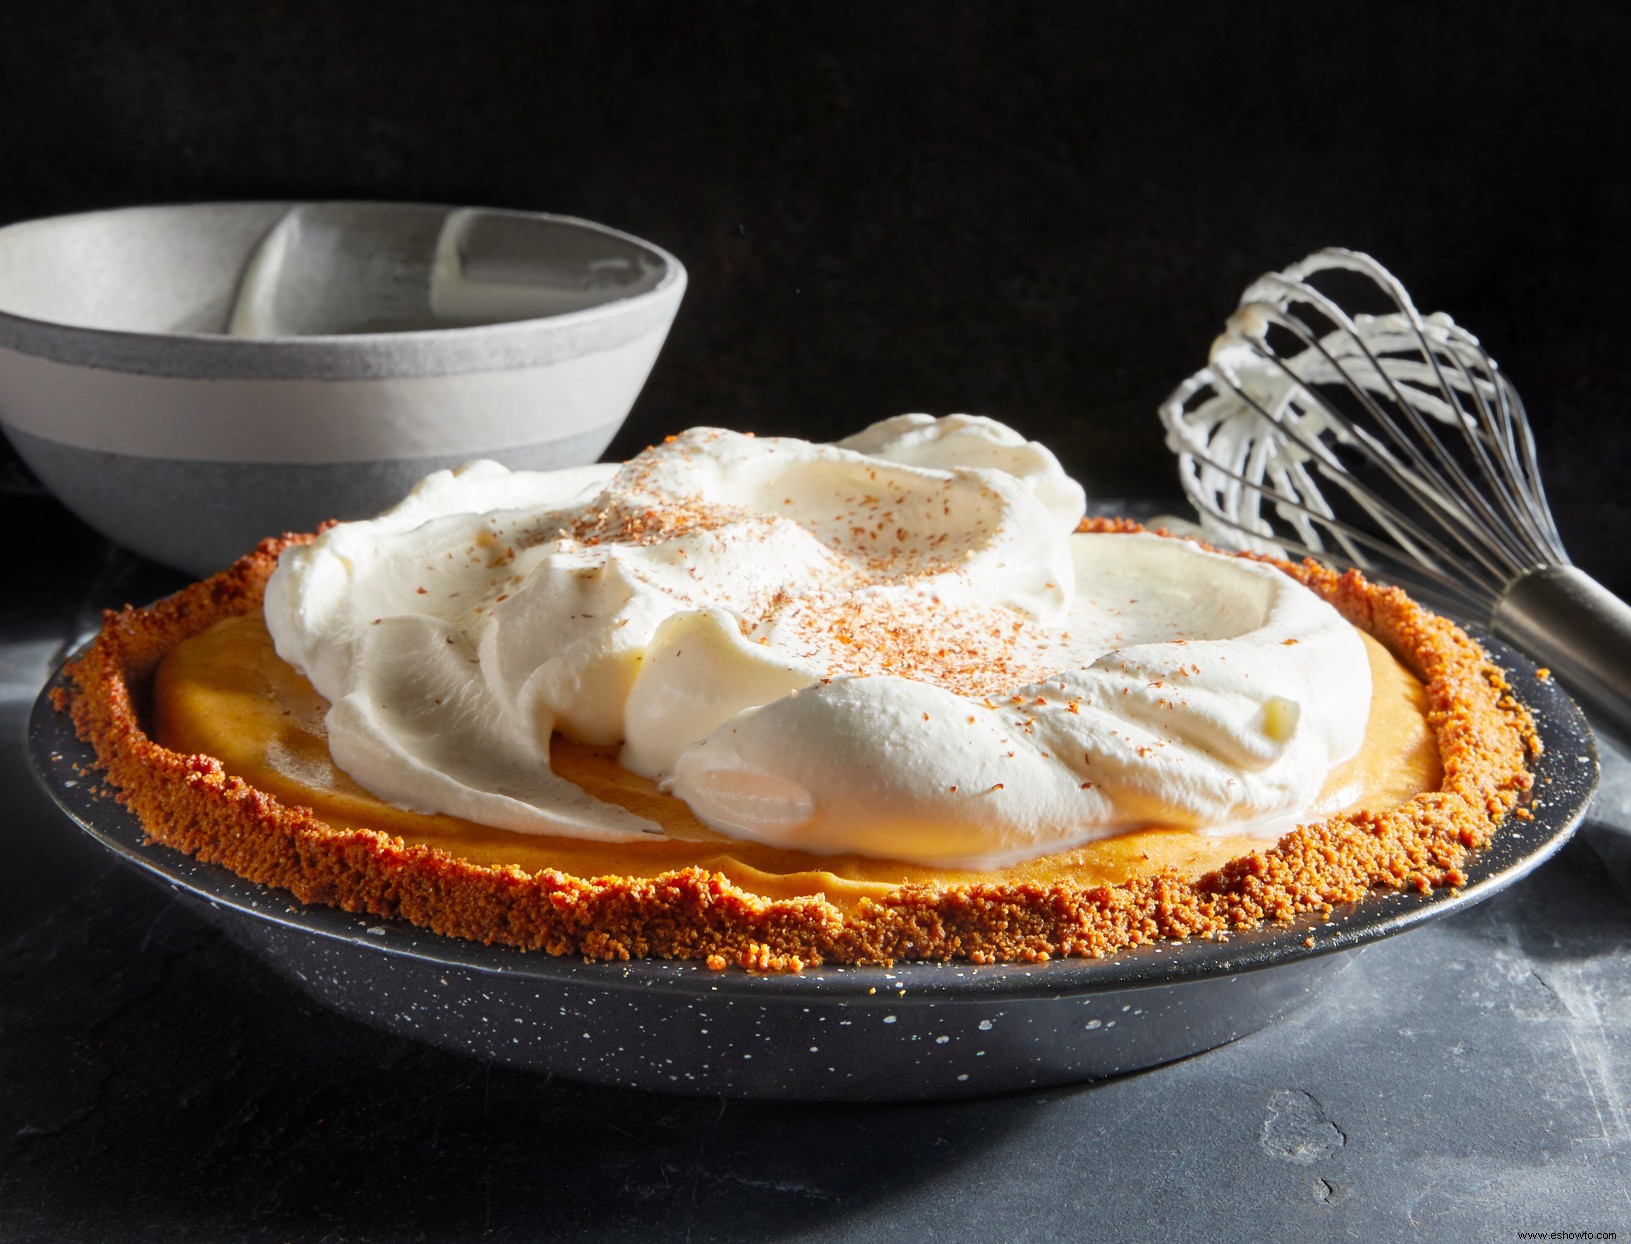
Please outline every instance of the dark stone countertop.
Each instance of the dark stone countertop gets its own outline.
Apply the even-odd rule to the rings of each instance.
[[[1580,837],[1530,879],[1483,905],[1360,952],[1328,992],[1272,1028],[1184,1062],[1099,1084],[964,1103],[899,1106],[776,1105],[669,1097],[591,1087],[490,1066],[377,1033],[323,1010],[148,882],[105,858],[54,809],[25,769],[22,723],[48,671],[103,604],[153,597],[177,580],[85,534],[17,577],[26,587],[0,609],[0,826],[9,846],[0,907],[0,1241],[160,1240],[905,1239],[1515,1239],[1520,1230],[1631,1231],[1631,763],[1609,751],[1602,792]],[[39,521],[42,500],[3,497],[0,520]]]

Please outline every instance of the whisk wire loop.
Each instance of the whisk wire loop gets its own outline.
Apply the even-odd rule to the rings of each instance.
[[[1398,560],[1405,539],[1384,529],[1383,537],[1336,517],[1313,481],[1304,476],[1301,490],[1275,477],[1276,505],[1296,512],[1303,522],[1287,517],[1301,533],[1312,531],[1306,520],[1315,520],[1342,548],[1348,565],[1374,566],[1363,550],[1380,561],[1395,563],[1392,577],[1406,586],[1441,599],[1465,600],[1465,594],[1457,578],[1428,559],[1406,551],[1407,561]],[[1195,502],[1209,532],[1217,539],[1217,523],[1246,538],[1246,547],[1254,547],[1261,539],[1261,532],[1242,521],[1234,509],[1203,498]],[[1330,561],[1331,549],[1316,536],[1306,542],[1277,532],[1273,552]],[[1261,487],[1261,477],[1252,477],[1219,464],[1213,464],[1245,492],[1254,492]],[[1448,565],[1450,553],[1429,536],[1418,532],[1424,542]],[[1218,543],[1242,543],[1224,538]]]
[[[1422,318],[1398,282],[1386,273],[1377,283],[1386,291],[1405,330],[1389,316],[1364,318],[1365,327],[1320,291],[1304,284],[1293,291],[1277,280],[1283,294],[1311,304],[1341,330],[1331,338],[1352,343],[1369,365],[1361,369],[1338,361],[1326,344],[1287,310],[1282,317],[1305,329],[1299,336],[1329,363],[1346,389],[1357,398],[1391,443],[1409,456],[1421,475],[1407,486],[1416,491],[1418,503],[1437,509],[1439,520],[1469,549],[1479,542],[1494,544],[1508,573],[1519,556],[1504,536],[1504,525],[1439,436],[1436,425],[1456,427],[1488,467],[1488,459],[1474,431],[1474,421],[1461,404],[1456,387],[1446,379]],[[1480,387],[1467,370],[1456,347],[1460,343],[1488,360],[1470,334],[1444,322],[1445,349],[1457,363],[1476,396]],[[1371,385],[1364,381],[1379,381],[1410,426],[1408,432],[1371,395]],[[1455,494],[1447,498],[1427,482],[1437,476],[1447,476]],[[1407,347],[1416,358],[1394,356]],[[1462,507],[1470,508],[1479,522],[1471,522]],[[1379,353],[1388,354],[1392,367],[1384,366]],[[1286,363],[1276,356],[1272,360],[1284,369]],[[1342,419],[1334,407],[1330,415]],[[1360,431],[1349,421],[1349,431]],[[1422,447],[1433,457],[1429,463]]]
[[[1355,566],[1457,612],[1479,618],[1558,672],[1597,718],[1631,745],[1631,608],[1569,563],[1546,499],[1532,430],[1520,396],[1476,338],[1443,314],[1422,316],[1399,281],[1367,255],[1332,248],[1249,285],[1206,367],[1180,384],[1160,410],[1186,491],[1214,542],[1281,555],[1301,555]],[[1310,280],[1333,270],[1367,280],[1392,309],[1352,314]]]
[[[1532,491],[1517,454],[1511,419],[1512,408],[1504,399],[1508,386],[1495,386],[1496,405],[1492,407],[1484,385],[1478,384],[1459,353],[1452,353],[1451,358],[1465,380],[1469,392],[1477,405],[1477,416],[1482,435],[1471,438],[1480,459],[1486,464],[1487,473],[1502,485],[1490,491],[1501,507],[1508,523],[1496,529],[1514,536],[1513,572],[1545,561],[1545,534],[1534,520]]]
[[[1251,283],[1205,368],[1180,386],[1161,410],[1186,490],[1207,524],[1260,551],[1298,550],[1368,569],[1408,567],[1446,595],[1494,599],[1511,579],[1538,566],[1568,564],[1541,486],[1534,439],[1520,398],[1477,339],[1444,314],[1423,315],[1399,281],[1373,260],[1356,252],[1331,248]],[[1363,278],[1381,296],[1380,311],[1352,312],[1310,280],[1333,270]]]
[[[1461,403],[1461,387],[1450,382],[1442,370],[1438,353],[1428,340],[1420,315],[1406,295],[1399,303],[1411,325],[1423,355],[1432,370],[1440,391],[1446,395],[1453,414],[1449,421],[1462,432],[1465,440],[1478,460],[1486,479],[1495,472],[1487,452],[1484,438],[1477,434],[1477,424]],[[1508,557],[1508,574],[1522,568],[1522,556],[1508,541],[1509,524],[1502,522],[1488,502],[1489,489],[1476,486],[1458,462],[1443,446],[1434,428],[1424,422],[1421,431],[1437,452],[1443,467],[1453,478],[1462,497],[1485,522],[1484,532]],[[1478,385],[1466,367],[1459,351],[1453,349],[1454,335],[1447,335],[1446,353],[1457,364],[1470,392],[1481,400]],[[1469,335],[1465,335],[1468,344],[1493,371],[1493,363]],[[1510,495],[1500,492],[1501,500],[1510,506]]]
[[[1274,439],[1266,437],[1241,445],[1252,463],[1249,473],[1227,472],[1242,489],[1262,491],[1262,480],[1272,478],[1282,485],[1266,495],[1302,538],[1297,542],[1317,556],[1326,550],[1308,520],[1313,520],[1341,545],[1349,563],[1362,566],[1371,564],[1349,543],[1361,531],[1340,521],[1303,464],[1285,454]],[[1394,511],[1370,488],[1344,471],[1329,447],[1317,436],[1305,436],[1295,418],[1269,411],[1226,370],[1221,370],[1214,379],[1229,389],[1246,407],[1275,428],[1284,437],[1325,469],[1328,482],[1342,489],[1414,558],[1435,569],[1452,561],[1449,550],[1406,515]],[[1266,533],[1267,524],[1246,525],[1229,516],[1241,514],[1242,492],[1231,490],[1235,503],[1218,515],[1236,529],[1261,537]],[[1481,561],[1486,561],[1483,551],[1472,545],[1467,552]],[[1299,516],[1285,515],[1282,508],[1288,504]],[[1410,476],[1401,474],[1401,482],[1413,487]],[[1213,462],[1208,465],[1221,470],[1221,464]],[[1297,486],[1286,484],[1293,477]]]
[[[1399,392],[1353,321],[1332,304],[1328,312],[1366,359],[1363,371],[1339,360],[1330,347],[1299,319],[1276,308],[1255,308],[1263,317],[1279,324],[1330,365],[1331,377],[1341,383],[1385,432],[1386,442],[1341,414],[1330,403],[1322,402],[1305,387],[1305,380],[1278,355],[1262,352],[1259,357],[1279,370],[1307,403],[1323,405],[1325,418],[1334,422],[1339,438],[1348,437],[1364,446],[1397,487],[1414,496],[1420,505],[1435,511],[1438,521],[1466,553],[1493,570],[1477,540],[1464,532],[1460,511],[1426,482],[1434,471],[1415,441],[1404,435],[1388,412],[1374,399],[1362,373],[1373,375]],[[1347,471],[1333,456],[1325,457],[1331,481],[1357,500],[1363,494],[1367,511],[1390,531],[1415,524],[1400,524],[1383,499]],[[1409,466],[1397,459],[1389,442],[1412,460]],[[1417,413],[1400,395],[1399,403],[1412,417]],[[1254,409],[1272,419],[1259,404]],[[1422,427],[1431,436],[1431,427]]]

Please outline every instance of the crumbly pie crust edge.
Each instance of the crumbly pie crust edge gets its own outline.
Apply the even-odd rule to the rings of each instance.
[[[1315,564],[1272,561],[1394,652],[1424,682],[1444,774],[1442,786],[1390,810],[1350,812],[1311,823],[1192,882],[1166,870],[1115,885],[1026,884],[908,885],[845,912],[819,895],[788,899],[758,896],[700,868],[687,868],[652,878],[582,878],[551,870],[482,865],[378,831],[332,827],[307,808],[287,805],[226,772],[214,757],[172,752],[146,734],[138,708],[165,653],[223,618],[256,609],[281,550],[311,536],[271,539],[224,571],[150,607],[107,611],[101,632],[54,693],[57,709],[70,712],[78,736],[94,748],[112,795],[138,817],[150,842],[161,843],[308,902],[409,922],[444,935],[598,960],[663,957],[764,971],[793,971],[823,963],[872,964],[914,960],[1035,963],[1068,956],[1099,957],[1161,939],[1212,938],[1361,900],[1370,891],[1460,886],[1468,855],[1489,844],[1506,814],[1529,815],[1518,803],[1532,783],[1526,762],[1541,749],[1530,717],[1484,650],[1460,628],[1416,604],[1402,592]],[[1113,533],[1143,530],[1126,520],[1088,519],[1082,531]]]

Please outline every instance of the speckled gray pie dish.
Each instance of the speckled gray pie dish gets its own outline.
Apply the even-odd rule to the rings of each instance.
[[[610,442],[646,380],[682,298],[687,276],[678,260],[650,243],[589,222],[544,214],[419,204],[258,202],[141,207],[30,221],[0,228],[0,426],[38,477],[83,520],[137,552],[202,577],[223,567],[268,535],[309,530],[325,518],[365,518],[394,503],[423,475],[482,456],[521,468],[548,469],[593,462]]]
[[[1539,679],[1532,663],[1503,644],[1480,636],[1533,716],[1545,749],[1536,761],[1529,820],[1509,817],[1493,845],[1472,858],[1461,890],[1380,894],[1331,914],[1239,933],[1226,942],[1163,943],[1102,960],[1061,960],[1039,965],[902,964],[896,967],[820,967],[797,974],[761,975],[670,961],[588,962],[445,938],[402,922],[371,919],[310,905],[145,839],[136,817],[98,790],[93,754],[43,692],[30,719],[30,747],[35,770],[58,805],[93,838],[168,887],[211,922],[324,1004],[369,1025],[483,1059],[608,1085],[743,1098],[882,1101],[966,1097],[1107,1077],[1177,1060],[1251,1033],[1319,997],[1353,957],[1344,952],[1465,908],[1513,884],[1560,848],[1582,818],[1597,785],[1594,738],[1580,711],[1554,681]]]

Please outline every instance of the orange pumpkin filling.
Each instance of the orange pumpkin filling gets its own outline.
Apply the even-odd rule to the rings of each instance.
[[[550,746],[553,770],[595,796],[662,824],[671,839],[615,844],[494,829],[449,816],[406,812],[368,793],[331,763],[323,721],[328,705],[301,675],[280,660],[259,614],[226,619],[173,651],[159,668],[154,697],[157,741],[179,752],[214,755],[229,773],[289,804],[309,807],[331,825],[380,830],[479,864],[516,866],[531,873],[548,867],[583,877],[625,876],[650,878],[687,866],[705,869],[755,893],[778,898],[817,894],[848,908],[863,896],[879,897],[902,884],[958,885],[978,881],[1097,885],[1168,867],[1191,879],[1265,843],[1261,838],[1215,836],[1171,829],[1124,834],[998,870],[979,872],[935,868],[855,855],[820,856],[724,837],[698,820],[684,803],[618,765],[615,749],[584,747],[557,735]],[[1425,689],[1378,642],[1366,636],[1374,687],[1366,743],[1360,754],[1333,771],[1307,819],[1364,808],[1388,809],[1438,785],[1441,775],[1436,744],[1427,725]]]

